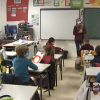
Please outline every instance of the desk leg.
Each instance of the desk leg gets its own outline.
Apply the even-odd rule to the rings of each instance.
[[[55,75],[56,83],[56,87],[57,85],[57,64],[55,65],[56,71]]]
[[[42,100],[42,77],[40,73],[40,100]]]
[[[63,68],[64,66],[64,55],[63,56]],[[64,54],[64,50],[63,53]]]
[[[38,45],[34,46],[34,57],[37,52],[38,50],[37,47],[37,46]]]
[[[62,56],[60,59],[60,67],[61,79],[62,81]]]
[[[47,72],[47,76],[48,88],[48,92],[50,97],[50,88],[49,85],[50,87],[49,82],[48,70]]]

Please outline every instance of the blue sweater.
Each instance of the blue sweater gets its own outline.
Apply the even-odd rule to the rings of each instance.
[[[100,83],[100,71],[97,75],[97,77],[95,81],[99,83]]]
[[[33,68],[31,69],[37,70],[38,68],[38,67],[25,57],[17,57],[15,58],[14,58],[13,62],[14,70],[14,74],[19,76],[20,77],[21,77],[23,83],[28,82],[29,82],[30,78],[30,76],[28,72],[28,67]]]

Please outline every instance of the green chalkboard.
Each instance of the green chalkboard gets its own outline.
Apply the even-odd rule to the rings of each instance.
[[[87,32],[86,37],[93,39],[100,39],[100,8],[87,8],[85,9],[84,10],[84,24],[86,28]]]

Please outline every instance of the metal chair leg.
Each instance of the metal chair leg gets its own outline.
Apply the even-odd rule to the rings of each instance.
[[[61,79],[62,81],[62,58],[60,58],[60,67]]]
[[[50,88],[49,81],[48,70],[47,73],[47,77],[48,87],[48,91],[50,97]]]
[[[40,73],[40,100],[42,100],[42,77]]]

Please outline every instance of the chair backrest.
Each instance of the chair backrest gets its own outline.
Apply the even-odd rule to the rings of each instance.
[[[85,55],[90,55],[88,54],[96,55],[95,51],[93,50],[81,50],[81,57],[83,57]]]
[[[50,61],[50,63],[49,61],[50,67],[47,69],[55,73],[56,72],[55,63],[54,61]],[[40,63],[45,63],[43,60],[43,58]]]
[[[88,90],[90,88],[86,87],[86,81],[84,81],[84,82],[79,89],[74,99],[75,100],[87,100]]]

